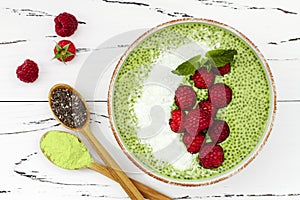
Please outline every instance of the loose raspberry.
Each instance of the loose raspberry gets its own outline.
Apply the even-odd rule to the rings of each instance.
[[[185,129],[192,137],[197,135],[201,131],[206,129],[209,127],[211,120],[211,116],[206,112],[200,112],[200,110],[199,109],[195,109],[189,111],[185,118],[184,125]]]
[[[215,77],[214,73],[211,71],[207,71],[207,69],[206,67],[202,67],[197,70],[196,70],[195,74],[190,77],[190,79],[194,81],[195,86],[200,89],[204,89],[208,88],[214,83]]]
[[[205,135],[201,133],[195,136],[194,137],[187,133],[185,133],[183,137],[183,142],[185,145],[187,149],[187,151],[193,154],[196,153],[198,153],[202,145],[204,144],[205,140]]]
[[[18,67],[16,71],[17,77],[22,81],[27,83],[31,83],[35,81],[38,77],[39,69],[37,64],[33,61],[29,59],[26,59],[23,64]]]
[[[208,143],[203,146],[202,147],[199,152],[199,162],[202,167],[209,169],[218,167],[223,163],[224,159],[224,153],[222,147],[218,145],[215,145],[211,143]]]
[[[184,131],[184,125],[183,127],[184,122],[184,118],[185,116],[184,112],[183,112],[180,110],[173,110],[171,113],[171,119],[169,119],[169,124],[172,131],[176,133],[180,133]]]
[[[196,94],[192,87],[188,86],[184,85],[186,86],[179,86],[175,92],[175,101],[177,106],[182,110],[187,110],[193,108],[196,102]]]
[[[78,22],[75,16],[71,14],[65,12],[60,14],[54,19],[55,25],[55,30],[58,35],[62,37],[67,37],[72,35],[76,30],[78,26]]]
[[[210,88],[208,93],[209,99],[212,104],[215,108],[222,108],[229,104],[232,98],[232,90],[226,85],[222,83],[217,83]]]
[[[214,121],[208,130],[208,133],[211,139],[214,143],[220,143],[226,140],[230,133],[230,130],[228,125],[225,121],[221,120],[217,120],[215,121]]]
[[[213,107],[210,101],[206,100],[203,101],[201,101],[198,105],[198,109],[199,107],[200,112],[207,112],[210,116],[211,114],[212,118],[214,117],[217,111],[217,109]]]
[[[227,63],[227,64],[221,67],[213,68],[212,71],[217,75],[219,75],[224,76],[224,75],[229,73],[231,69],[231,67],[230,63]]]
[[[60,40],[56,46],[55,45],[54,51],[55,57],[53,58],[58,58],[57,59],[62,62],[66,62],[70,61],[75,57],[76,53],[76,48],[74,44],[71,41],[67,40]]]

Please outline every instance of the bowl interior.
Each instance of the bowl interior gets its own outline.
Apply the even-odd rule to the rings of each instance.
[[[110,85],[108,106],[111,126],[118,143],[126,154],[137,166],[150,175],[165,182],[189,186],[210,184],[227,178],[243,168],[255,157],[266,141],[270,133],[275,113],[275,91],[272,76],[266,61],[254,45],[242,34],[230,27],[216,22],[200,19],[187,19],[169,22],[152,29],[136,40],[128,49],[120,60],[114,72]],[[230,73],[224,76],[217,76],[215,83],[224,83],[232,89],[232,100],[228,106],[218,110],[216,118],[226,121],[230,128],[230,135],[228,139],[221,143],[224,153],[224,162],[220,167],[212,169],[205,169],[199,165],[198,155],[188,153],[182,141],[182,134],[173,133],[168,124],[171,111],[174,107],[174,94],[177,87],[182,84],[194,87],[192,82],[188,78],[176,75],[171,72],[181,63],[197,55],[204,55],[207,51],[218,48],[229,49],[235,49],[238,53],[235,57]],[[208,95],[207,89],[197,89],[197,101],[206,100]]]

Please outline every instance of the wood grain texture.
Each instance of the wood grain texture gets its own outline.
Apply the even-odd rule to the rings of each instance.
[[[176,199],[239,200],[289,200],[300,199],[300,172],[300,160],[294,158],[299,151],[298,116],[300,110],[299,70],[300,60],[300,29],[298,25],[300,18],[300,4],[293,0],[281,1],[267,0],[263,1],[257,0],[250,1],[242,0],[175,0],[171,1],[151,0],[81,0],[76,2],[69,0],[61,1],[57,0],[47,1],[27,0],[29,1],[2,0],[0,7],[0,67],[0,88],[2,92],[0,98],[1,121],[0,136],[0,148],[3,162],[0,167],[0,199],[17,200],[25,199],[62,200],[128,199],[127,195],[117,183],[103,176],[89,170],[70,171],[58,168],[50,163],[39,150],[39,138],[47,131],[55,129],[65,130],[53,117],[47,103],[47,95],[50,88],[57,83],[65,83],[77,86],[80,92],[86,96],[91,110],[91,127],[98,137],[104,139],[104,146],[112,152],[113,156],[129,176],[159,191]],[[114,66],[121,55],[135,38],[142,32],[163,22],[182,17],[207,18],[225,23],[244,33],[260,50],[266,58],[274,76],[278,97],[278,110],[274,128],[267,144],[257,158],[243,171],[223,182],[206,187],[186,188],[164,184],[144,174],[131,163],[119,148],[109,127],[106,104],[108,82]],[[64,11],[72,12],[80,21],[78,29],[74,35],[68,38],[76,44],[77,56],[74,62],[64,65],[52,59],[55,43],[61,39],[55,34],[53,21],[55,16]],[[80,74],[90,58],[95,52],[112,60],[104,65],[100,62],[99,66],[101,73],[97,78],[97,87],[89,89],[79,84],[85,81]],[[40,65],[40,77],[34,84],[23,84],[16,79],[15,70],[27,57],[34,60]],[[132,37],[110,39],[129,32]],[[101,160],[92,149],[92,154],[99,163]],[[91,145],[85,139],[81,138],[90,149]],[[115,57],[108,57],[113,52]]]
[[[158,199],[163,200],[169,200],[173,198],[168,197],[165,195],[161,193],[156,190],[154,190],[148,186],[132,179],[131,180],[134,185],[135,185],[145,198],[152,200]],[[107,167],[95,162],[94,162],[88,167],[91,169],[99,173],[108,177],[109,178],[114,180],[113,176],[111,174],[107,168]]]
[[[107,148],[129,176],[165,194],[178,199],[222,199],[226,198],[235,199],[297,199],[300,195],[298,191],[300,175],[296,173],[300,166],[300,163],[296,161],[289,165],[293,161],[290,152],[298,152],[300,136],[293,131],[297,128],[297,119],[292,120],[289,116],[296,116],[300,111],[300,102],[278,102],[278,114],[273,132],[266,146],[257,158],[243,171],[223,182],[206,187],[186,188],[167,185],[145,175],[135,167],[119,149],[108,126],[108,120],[106,116],[106,102],[98,103],[90,103],[90,107],[94,107],[97,114],[91,116],[92,120],[91,126],[97,136],[105,139],[103,145]],[[5,111],[10,111],[11,115],[7,117],[8,121],[15,119],[14,123],[7,124],[7,130],[15,130],[16,134],[5,135],[5,131],[1,132],[0,147],[9,153],[1,153],[7,163],[1,165],[1,181],[5,180],[6,184],[1,186],[0,190],[11,192],[0,193],[0,197],[4,196],[20,200],[23,196],[47,199],[54,197],[53,191],[61,199],[84,199],[83,197],[110,199],[127,199],[127,195],[122,190],[119,185],[102,176],[86,170],[68,171],[54,166],[43,156],[38,147],[40,138],[47,130],[53,130],[52,126],[55,121],[51,120],[51,113],[46,102],[38,104],[20,103],[0,103],[0,110]],[[100,163],[101,161],[93,150],[92,154]],[[81,138],[90,148],[92,147],[85,139]],[[54,129],[67,130],[59,126]],[[36,108],[34,116],[30,113]],[[14,114],[18,114],[19,118],[14,118]],[[101,131],[104,135],[97,135]],[[28,131],[23,132],[28,126]],[[32,191],[33,187],[38,189]],[[17,126],[14,124],[23,124]]]
[[[176,18],[193,16],[191,17],[207,18],[223,22],[238,29],[252,40],[262,52],[268,61],[273,72],[278,90],[278,99],[300,99],[300,90],[295,90],[295,86],[299,84],[299,80],[294,73],[290,76],[286,71],[294,71],[300,63],[300,52],[299,39],[300,31],[298,27],[293,25],[299,22],[298,6],[291,3],[286,3],[269,1],[214,1],[210,0],[204,1],[188,0],[188,7],[184,1],[177,0],[172,3],[155,0],[138,2],[132,1],[86,1],[83,6],[79,3],[68,5],[68,1],[60,2],[61,7],[67,6],[70,12],[75,13],[79,21],[85,22],[80,24],[77,32],[70,39],[75,41],[78,53],[76,60],[71,64],[64,66],[60,63],[52,60],[53,55],[52,50],[55,44],[60,38],[55,37],[53,22],[54,16],[63,10],[54,9],[52,5],[56,2],[46,2],[42,3],[31,0],[26,5],[16,4],[11,1],[4,1],[0,9],[0,16],[4,19],[0,23],[1,27],[10,27],[0,33],[0,48],[1,55],[2,73],[1,81],[10,83],[12,87],[8,89],[1,83],[0,88],[3,92],[0,101],[14,100],[19,101],[46,100],[46,94],[48,90],[54,83],[65,82],[72,85],[76,82],[76,78],[81,67],[88,58],[90,53],[97,50],[98,46],[114,35],[135,29],[142,28],[148,29],[161,23]],[[36,83],[31,86],[18,82],[15,76],[16,67],[22,63],[26,58],[33,58],[41,67],[40,77]],[[131,41],[110,47],[106,49],[117,48],[125,50]],[[78,9],[79,5],[83,8],[79,13]],[[290,81],[281,81],[287,77]],[[110,20],[104,20],[108,15]],[[33,31],[37,26],[39,31]],[[116,12],[119,16],[113,17]]]

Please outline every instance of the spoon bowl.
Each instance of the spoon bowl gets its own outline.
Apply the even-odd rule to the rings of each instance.
[[[60,124],[64,126],[66,128],[71,130],[80,132],[80,130],[85,128],[89,127],[90,119],[90,114],[88,105],[84,99],[79,92],[72,87],[66,84],[55,84],[50,90],[48,96],[48,101],[52,112],[56,120],[60,122]],[[56,114],[53,110],[53,106],[52,97],[53,93],[59,89],[66,89],[69,91],[70,91],[78,97],[84,106],[86,110],[86,118],[85,122],[82,126],[78,127],[71,127],[65,124]]]
[[[83,143],[80,138],[79,138],[72,134],[71,133],[58,130],[52,130],[47,132],[41,137],[40,142],[40,148],[42,152],[49,161],[55,165],[61,168],[69,170],[77,170],[89,167],[91,163],[95,162],[94,161],[91,156],[87,148]],[[56,159],[51,159],[51,158],[47,153],[45,150],[45,148],[42,143],[50,133],[65,134],[77,139],[80,145],[82,145],[83,149],[82,147],[81,150],[86,150],[90,157],[91,158],[90,161],[85,164],[84,164],[79,167],[68,167],[67,165],[59,164],[57,163]],[[61,152],[66,152],[69,145],[67,144],[63,144],[65,145],[61,145],[60,147]],[[68,162],[66,157],[64,157],[66,163],[67,162]]]

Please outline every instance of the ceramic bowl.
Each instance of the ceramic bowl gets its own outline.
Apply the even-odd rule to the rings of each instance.
[[[222,23],[204,19],[181,19],[162,24],[150,30],[142,35],[131,45],[120,59],[112,75],[108,97],[108,109],[111,127],[117,141],[124,152],[133,163],[147,174],[163,182],[187,186],[196,186],[212,184],[225,179],[235,174],[244,168],[257,156],[269,137],[273,124],[276,108],[276,99],[275,88],[271,72],[267,63],[263,56],[252,42],[240,32]],[[190,85],[197,92],[197,103],[208,98],[208,90],[195,88],[192,81],[187,77],[177,75],[171,72],[180,64],[197,55],[204,55],[208,50],[219,49],[235,49],[237,53],[232,64],[230,73],[223,76],[216,76],[215,83],[224,83],[232,89],[232,100],[226,107],[219,109],[214,118],[226,121],[230,129],[230,136],[220,144],[224,152],[224,161],[221,166],[209,169],[202,167],[199,163],[198,153],[190,154],[182,141],[183,133],[175,133],[170,129],[169,122],[172,110],[177,108],[174,102],[174,94],[179,85]]]

